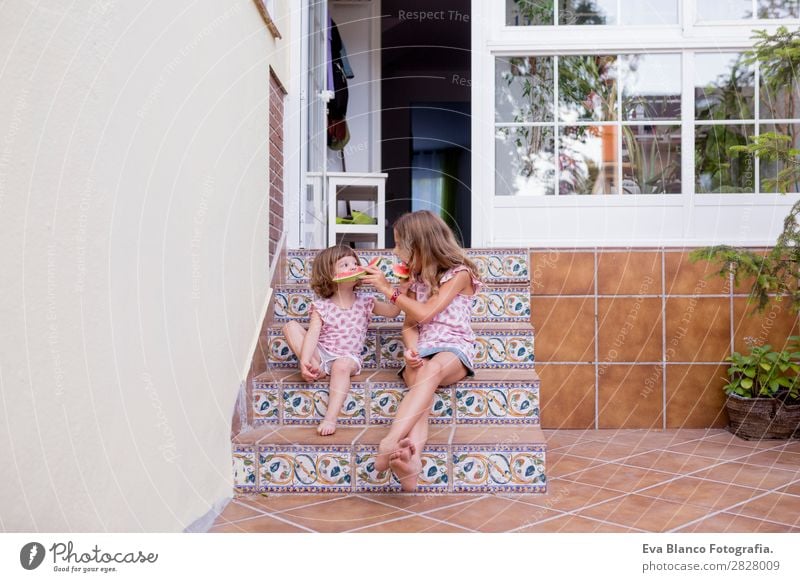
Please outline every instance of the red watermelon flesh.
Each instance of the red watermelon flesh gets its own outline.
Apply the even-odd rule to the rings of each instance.
[[[358,279],[368,274],[364,267],[359,266],[350,270],[338,272],[332,280],[333,282],[338,283]]]
[[[368,263],[368,267],[373,267],[378,268],[382,260],[382,257],[375,257]]]
[[[401,279],[405,279],[409,278],[409,270],[408,266],[401,262],[393,264],[392,270],[395,276]]]

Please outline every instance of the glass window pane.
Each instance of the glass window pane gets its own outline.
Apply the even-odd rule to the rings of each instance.
[[[559,116],[561,120],[568,122],[584,120],[598,121],[615,120],[617,116],[617,75],[616,56],[602,55],[587,55],[585,56],[567,56],[559,57]]]
[[[761,19],[773,19],[796,18],[800,17],[800,0],[758,0],[757,5],[757,17]]]
[[[777,59],[768,66],[762,65],[760,69],[760,105],[759,118],[764,119],[792,119],[800,117],[800,73],[794,67],[791,59]]]
[[[753,5],[751,0],[696,0],[696,21],[698,22],[751,19],[753,15]]]
[[[621,189],[623,194],[657,194],[681,192],[681,125],[664,126],[626,125],[622,127],[622,178]]]
[[[610,125],[606,126],[577,126],[560,128],[559,141],[559,194],[614,194],[618,193],[617,182],[617,147],[619,126]]]
[[[787,169],[786,164],[783,162],[769,160],[762,156],[759,158],[760,164],[760,192],[774,193],[779,191],[774,181],[779,173]],[[788,136],[789,141],[784,144],[783,142],[778,142],[781,149],[785,147],[800,149],[800,124],[765,124],[760,126],[760,132],[762,135],[766,133],[774,133],[780,136]],[[782,181],[787,177],[792,177],[788,182],[786,190],[788,192],[795,193],[800,192],[800,181],[794,178],[798,173],[793,171],[784,173]]]
[[[703,125],[695,127],[695,148],[696,162],[695,177],[696,193],[755,193],[755,176],[753,155],[746,153],[731,153],[728,148],[735,145],[746,145],[754,132],[754,125]]]
[[[620,15],[621,24],[626,25],[673,25],[678,24],[678,0],[621,0]]]
[[[553,128],[549,126],[525,127],[500,127],[496,129],[495,170],[495,195],[554,195],[555,166]]]
[[[505,57],[496,59],[495,98],[495,120],[502,122],[537,122],[553,120],[554,83],[553,74],[553,57]]]
[[[554,25],[554,5],[553,0],[506,0],[506,26],[515,26]]]
[[[559,24],[564,25],[612,25],[617,24],[617,0],[559,0]]]
[[[695,73],[694,86],[696,119],[704,120],[754,119],[754,74],[752,66],[745,64],[743,55],[739,53],[697,53],[695,57]]]
[[[677,54],[635,54],[633,55],[621,55],[619,59],[620,79],[623,93],[622,102],[622,114],[624,120],[635,120],[680,119],[681,111],[681,56]]]

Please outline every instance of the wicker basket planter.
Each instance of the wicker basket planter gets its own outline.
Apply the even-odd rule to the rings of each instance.
[[[732,394],[727,397],[726,406],[730,421],[728,431],[741,438],[748,440],[800,438],[800,404],[786,404],[783,400],[776,398],[745,398]]]

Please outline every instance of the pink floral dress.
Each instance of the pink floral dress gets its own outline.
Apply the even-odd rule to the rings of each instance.
[[[370,322],[375,300],[373,296],[357,293],[355,302],[348,310],[338,306],[330,299],[323,299],[319,298],[313,301],[310,308],[310,313],[318,313],[323,321],[317,347],[321,362],[321,368],[326,374],[330,374],[332,363],[339,358],[349,358],[356,362],[357,367],[353,375],[359,374],[362,366],[362,360],[361,356],[365,343],[367,329]]]
[[[452,351],[458,355],[467,369],[469,375],[474,375],[473,364],[476,349],[474,344],[475,336],[471,326],[471,311],[474,296],[459,293],[453,299],[450,304],[430,321],[419,326],[418,350],[421,356],[430,355],[439,351]],[[481,284],[480,280],[474,276],[466,265],[459,265],[445,272],[440,279],[440,286],[448,281],[461,271],[467,271],[470,275],[474,293],[478,294]],[[410,285],[410,290],[415,292],[417,301],[427,302],[430,297],[430,287],[420,281],[415,281]]]

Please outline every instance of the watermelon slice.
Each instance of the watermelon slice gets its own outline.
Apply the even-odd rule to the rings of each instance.
[[[404,263],[400,262],[396,263],[392,266],[392,270],[395,276],[400,279],[408,279],[410,275],[408,266]]]
[[[335,283],[339,283],[358,279],[368,274],[364,267],[358,266],[353,269],[337,273],[335,277],[331,279]]]
[[[375,257],[368,263],[367,267],[372,267],[379,268],[380,263],[383,259],[382,257]]]

